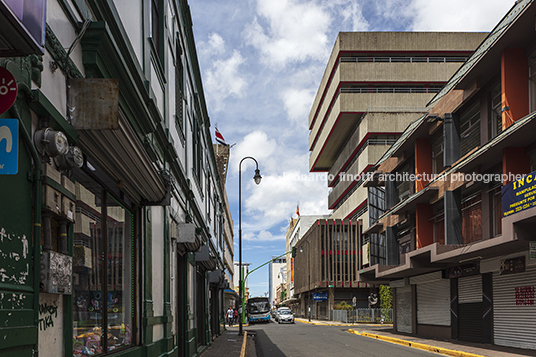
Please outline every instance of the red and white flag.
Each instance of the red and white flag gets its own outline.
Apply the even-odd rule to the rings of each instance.
[[[228,145],[225,141],[225,140],[222,135],[216,127],[215,129],[215,133],[216,141],[220,144],[227,146]]]

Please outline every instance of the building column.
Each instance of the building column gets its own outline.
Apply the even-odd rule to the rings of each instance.
[[[397,229],[396,225],[391,227],[386,227],[386,265],[399,265],[400,255],[399,251],[399,247],[397,237]]]
[[[522,175],[530,173],[530,156],[526,154],[526,151],[524,147],[508,147],[503,149],[503,158],[502,162],[503,166],[503,185],[515,181],[514,179],[515,175]]]
[[[502,99],[502,105],[504,110],[502,113],[502,128],[504,130],[518,120],[529,114],[529,88],[528,81],[529,75],[528,60],[524,53],[524,48],[506,48],[502,50],[501,59],[501,77]]]
[[[461,198],[461,190],[457,190],[453,191],[445,191],[444,196],[444,210],[445,218],[444,222],[445,236],[445,244],[454,245],[463,243],[462,230],[462,221]]]
[[[432,160],[432,146],[428,138],[421,138],[415,140],[415,174],[418,178],[421,174],[421,179],[415,181],[415,193],[423,189],[428,185],[429,181],[424,178],[429,178],[432,173],[433,169]]]
[[[444,159],[444,165],[448,167],[452,166],[455,162],[459,160],[461,156],[460,122],[459,115],[452,113],[445,113],[443,117],[443,131],[444,153],[443,151]]]
[[[433,213],[431,205],[427,203],[420,203],[416,205],[416,249],[420,249],[433,243],[433,223],[431,220],[433,216]]]

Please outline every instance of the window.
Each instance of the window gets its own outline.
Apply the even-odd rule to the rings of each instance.
[[[194,175],[199,183],[201,183],[202,161],[202,151],[201,134],[201,130],[198,117],[194,113],[193,137],[193,167]]]
[[[414,173],[414,166],[413,161],[407,164],[398,172],[399,178],[397,178],[396,187],[397,193],[399,198],[399,202],[409,197],[414,191],[414,187],[413,182],[409,180],[409,176]]]
[[[161,39],[160,22],[160,0],[151,0],[151,37],[157,54],[160,54]]]
[[[530,111],[536,111],[536,55],[533,55],[529,60],[529,75],[530,105]]]
[[[501,184],[500,184],[493,188],[489,191],[491,197],[490,202],[492,206],[490,211],[491,217],[491,236],[494,237],[502,234],[502,218],[503,214],[502,209],[502,199]]]
[[[487,137],[491,140],[502,132],[502,103],[501,82],[491,90],[491,109],[489,119],[488,132],[489,136]]]
[[[103,188],[83,174],[84,177],[77,178],[76,189],[77,196],[73,266],[73,347],[75,354],[83,350],[92,354],[105,354],[120,347],[134,344],[133,334],[138,329],[135,325],[135,292],[134,215],[117,201]]]
[[[184,125],[184,72],[182,64],[181,49],[179,42],[177,40],[176,47],[175,76],[175,112],[176,124],[178,131],[183,139],[185,130]]]
[[[460,122],[460,131],[461,135],[460,139],[461,143],[461,153],[462,157],[476,147],[480,145],[480,103],[478,102],[468,110],[461,115]]]
[[[443,137],[441,136],[434,141],[432,145],[433,165],[433,174],[438,174],[442,172],[444,168],[443,154],[444,148],[443,141]]]
[[[482,240],[482,213],[481,194],[477,193],[462,199],[462,230],[463,244],[466,244]]]

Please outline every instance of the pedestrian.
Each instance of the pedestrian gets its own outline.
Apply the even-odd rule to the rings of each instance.
[[[234,309],[233,311],[232,307],[229,307],[228,311],[227,309],[227,316],[228,326],[231,327],[233,326],[234,314]]]
[[[234,319],[235,323],[238,323],[238,312],[235,308],[234,310]]]

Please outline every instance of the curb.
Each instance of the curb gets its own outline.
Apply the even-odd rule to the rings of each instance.
[[[247,331],[243,331],[244,333],[243,332],[244,337],[243,338],[241,350],[240,357],[244,357],[246,356],[247,338]]]
[[[352,323],[341,323],[335,324],[331,323],[315,322],[310,322],[305,319],[297,318],[296,317],[295,321],[308,324],[326,326],[376,326],[374,327],[381,326],[389,327],[393,325],[391,324],[382,324],[384,325],[372,324]]]
[[[361,333],[353,329],[349,329],[348,332],[354,334],[366,337],[373,338],[384,341],[402,345],[427,351],[446,355],[456,357],[484,357],[484,356],[467,352],[455,350],[448,349],[430,345],[420,343],[412,342],[406,340],[385,336],[364,332]]]

